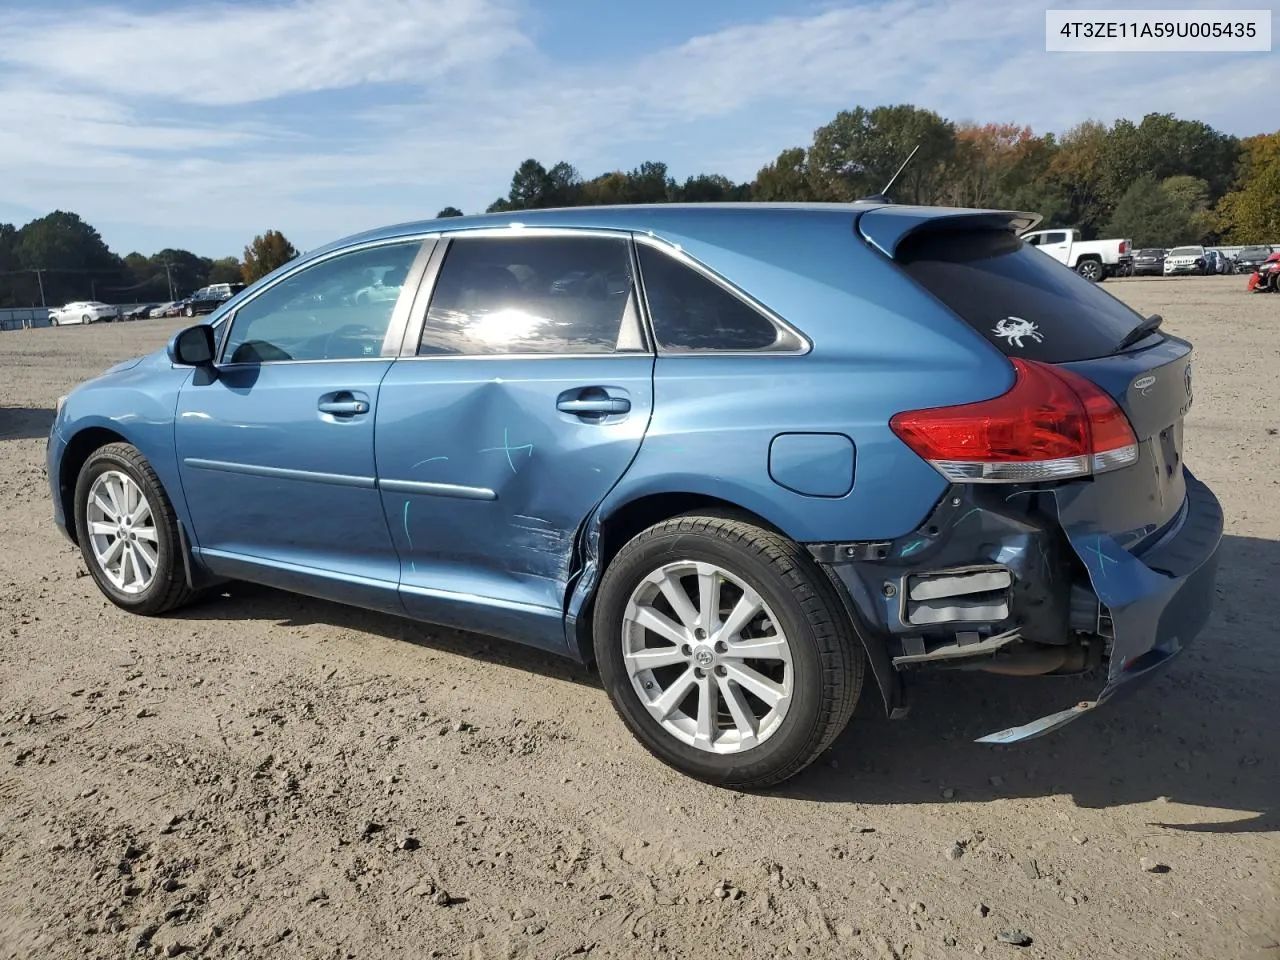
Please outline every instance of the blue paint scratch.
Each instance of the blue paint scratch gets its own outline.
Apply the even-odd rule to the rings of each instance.
[[[917,552],[924,547],[926,542],[923,540],[914,540],[903,547],[900,553],[900,557],[905,557]]]
[[[959,518],[954,525],[958,526],[966,520],[969,516],[980,512],[977,507],[971,509]]]
[[[403,513],[403,528],[411,553],[414,549],[413,543],[409,528],[409,513],[411,504],[411,500],[406,500],[404,504]],[[411,558],[410,563],[411,571],[416,572],[416,565]]]
[[[504,427],[504,444],[499,447],[484,448],[479,452],[503,452],[513,473],[519,473],[511,454],[517,451],[525,451],[530,458],[534,450],[534,444],[530,443],[518,445],[511,445],[509,438],[509,430]]]
[[[446,456],[437,456],[424,459],[412,465],[410,469],[415,469],[424,464],[437,461],[446,461],[450,458]]]
[[[1118,564],[1120,562],[1115,558],[1108,556],[1103,547],[1103,539],[1098,536],[1094,545],[1087,550],[1099,559],[1099,576],[1104,579],[1106,575],[1106,563]]]

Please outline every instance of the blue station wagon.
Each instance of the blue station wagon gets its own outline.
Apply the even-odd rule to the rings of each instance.
[[[248,581],[525,643],[594,664],[622,721],[654,756],[693,777],[737,788],[764,788],[802,771],[848,723],[868,672],[891,717],[905,715],[913,675],[925,670],[981,670],[1010,675],[1097,674],[1096,699],[1057,705],[982,740],[1006,743],[1046,733],[1102,704],[1169,661],[1203,628],[1211,607],[1223,518],[1217,499],[1183,464],[1183,421],[1192,401],[1192,346],[1020,240],[1035,214],[865,203],[666,205],[543,210],[403,224],[348,238],[294,260],[241,292],[155,354],[120,364],[61,399],[47,449],[55,518],[110,601],[136,614],[161,615],[226,580]]]

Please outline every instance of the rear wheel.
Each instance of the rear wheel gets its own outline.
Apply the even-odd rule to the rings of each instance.
[[[79,473],[75,494],[75,518],[77,537],[85,563],[102,592],[116,605],[131,612],[147,615],[163,613],[188,601],[194,594],[186,585],[178,527],[173,507],[151,465],[136,448],[124,442],[105,445],[91,454]]]
[[[192,306],[188,305],[185,309],[185,315],[189,318],[195,316],[195,311]]]
[[[91,323],[91,316],[87,314],[82,315],[81,322],[84,325]]]
[[[736,788],[760,788],[783,781],[802,770],[827,748],[851,717],[863,679],[864,657],[831,585],[799,545],[752,523],[721,516],[683,516],[655,525],[628,543],[611,563],[602,581],[593,623],[595,654],[604,685],[618,714],[638,740],[661,761],[699,780]]]
[[[1098,260],[1083,260],[1077,266],[1077,273],[1088,281],[1096,283],[1101,282],[1104,278],[1104,272],[1103,265]]]

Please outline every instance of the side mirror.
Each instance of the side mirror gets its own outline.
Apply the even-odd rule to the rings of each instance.
[[[167,354],[172,363],[184,366],[212,367],[215,351],[214,329],[208,324],[199,324],[182,330],[173,336],[168,345]]]

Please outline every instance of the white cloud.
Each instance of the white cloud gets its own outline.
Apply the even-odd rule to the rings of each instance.
[[[291,94],[338,89],[369,83],[430,80],[510,51],[526,43],[516,27],[513,11],[493,0],[378,0],[377,4],[347,0],[295,0],[263,6],[219,2],[144,14],[113,7],[88,8],[73,14],[0,13],[0,36],[21,37],[23,42],[0,45],[0,61],[121,95],[205,105],[234,105],[263,101]]]
[[[885,0],[732,26],[630,59],[564,63],[539,51],[525,33],[514,0],[286,0],[266,5],[204,4],[144,15],[95,4],[75,14],[0,12],[0,35],[21,41],[0,45],[0,130],[11,131],[0,154],[0,178],[12,199],[28,207],[75,209],[96,225],[113,224],[133,247],[183,244],[216,252],[268,226],[278,226],[305,247],[355,229],[432,214],[448,202],[474,211],[505,191],[512,171],[524,157],[570,161],[587,175],[652,159],[666,159],[679,176],[706,170],[745,180],[786,146],[801,145],[839,108],[910,101],[956,119],[1017,121],[1057,131],[1090,116],[1105,120],[1167,110],[1246,134],[1259,125],[1251,94],[1275,74],[1275,56],[1062,55],[1044,53],[1044,1],[1013,4],[973,0]]]

